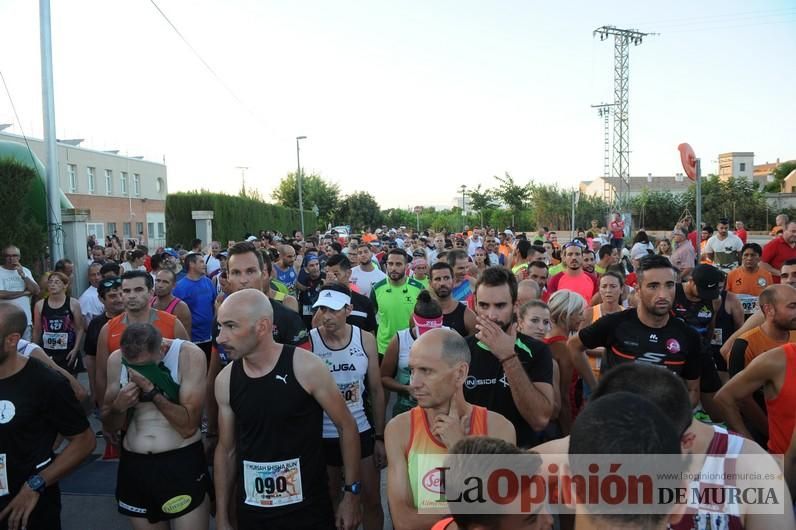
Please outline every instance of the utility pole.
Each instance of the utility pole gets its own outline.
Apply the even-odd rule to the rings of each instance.
[[[619,178],[619,183],[618,197],[620,205],[626,206],[630,191],[629,146],[628,92],[629,86],[629,44],[638,45],[642,43],[643,37],[655,34],[639,32],[633,29],[620,29],[613,26],[603,26],[593,30],[593,35],[599,35],[602,42],[610,36],[614,36],[614,103],[613,114],[614,134],[613,141],[614,147],[613,170],[614,176]]]
[[[245,173],[249,168],[250,167],[242,166],[236,166],[236,170],[237,169],[241,170],[241,190],[240,195],[243,197],[247,196],[246,195],[245,178]]]
[[[613,189],[608,180],[610,176],[610,138],[609,119],[611,112],[611,108],[615,105],[608,103],[603,103],[596,105],[591,105],[592,108],[597,108],[599,117],[603,118],[604,132],[604,166],[603,170],[604,186],[604,193],[603,197],[606,203],[612,204],[616,198]]]

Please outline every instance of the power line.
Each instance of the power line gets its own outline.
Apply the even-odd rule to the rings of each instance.
[[[653,23],[656,27],[660,27],[690,23],[689,21],[707,21],[728,22],[728,20],[723,20],[739,17],[750,17],[759,16],[766,17],[771,16],[786,15],[790,12],[796,11],[796,7],[788,7],[784,8],[779,8],[771,10],[763,10],[732,13],[723,13],[677,18],[673,19],[655,20],[632,24],[634,26],[639,27]]]
[[[202,64],[218,82],[234,99],[262,125],[267,127],[265,120],[262,119],[255,110],[248,106],[226,82],[221,77],[203,57],[191,43],[187,39],[154,0],[149,0],[150,2],[171,28]]]

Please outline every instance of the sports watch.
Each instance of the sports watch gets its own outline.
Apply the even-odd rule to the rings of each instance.
[[[349,492],[353,494],[354,495],[359,495],[361,492],[361,483],[360,481],[356,481],[349,485],[344,485],[343,490],[345,492]]]
[[[30,489],[42,495],[46,487],[46,482],[40,474],[35,474],[28,478],[26,482]]]

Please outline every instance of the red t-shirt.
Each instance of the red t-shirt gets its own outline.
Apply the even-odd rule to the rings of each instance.
[[[573,291],[581,295],[585,300],[587,305],[591,305],[591,300],[594,295],[599,289],[598,277],[580,270],[580,274],[572,276],[563,271],[549,278],[545,301],[556,291],[565,289]]]
[[[772,267],[779,270],[784,262],[789,259],[796,258],[796,247],[792,247],[781,237],[776,237],[763,247],[762,261],[769,264]],[[774,283],[780,283],[780,276],[773,275]]]
[[[740,240],[741,238],[742,243],[745,244],[747,243],[747,231],[744,229],[740,229],[735,231],[735,233]]]
[[[612,233],[612,237],[615,239],[620,239],[624,238],[624,230],[625,224],[623,220],[616,221],[615,220],[610,223],[609,227]]]

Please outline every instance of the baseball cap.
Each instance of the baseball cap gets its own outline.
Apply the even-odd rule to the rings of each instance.
[[[303,262],[308,263],[312,261],[319,261],[319,257],[317,253],[307,253]]]
[[[699,264],[694,269],[692,273],[692,279],[697,289],[698,295],[704,300],[714,300],[720,296],[720,287],[724,279],[723,273],[713,266],[706,264]]]
[[[641,258],[650,254],[650,253],[647,247],[640,245],[634,245],[630,252],[630,259],[633,260],[641,259]]]
[[[252,242],[257,240],[258,238],[255,236],[252,235],[246,238],[247,243],[248,242]]]
[[[171,247],[167,247],[169,248],[164,249],[164,253],[176,258],[179,258],[179,253],[172,248]]]
[[[345,305],[349,305],[351,302],[350,296],[338,291],[330,289],[321,291],[317,300],[313,305],[312,308],[326,307],[336,311],[342,309]]]

